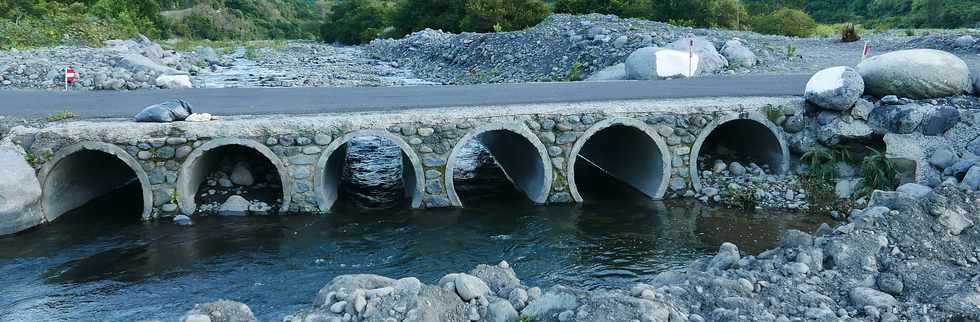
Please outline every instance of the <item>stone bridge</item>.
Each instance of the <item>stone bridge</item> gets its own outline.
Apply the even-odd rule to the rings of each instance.
[[[143,201],[143,220],[198,211],[195,197],[206,175],[215,169],[217,159],[232,150],[245,151],[270,162],[282,185],[281,212],[329,212],[338,196],[347,143],[358,136],[384,137],[398,146],[403,154],[405,193],[413,208],[465,207],[455,189],[452,175],[464,144],[476,139],[486,147],[510,181],[534,203],[568,203],[584,201],[575,180],[576,162],[588,162],[653,199],[682,197],[700,189],[698,159],[704,147],[723,148],[747,155],[778,173],[788,171],[789,157],[784,131],[764,116],[766,107],[785,106],[802,109],[803,101],[800,97],[745,97],[741,98],[668,99],[431,108],[388,112],[275,116],[228,116],[211,122],[139,123],[121,119],[80,120],[35,128],[17,127],[2,143],[19,147],[37,175],[36,188],[42,191],[37,212],[25,212],[20,221],[28,226],[53,221],[63,214],[136,179],[140,184]]]

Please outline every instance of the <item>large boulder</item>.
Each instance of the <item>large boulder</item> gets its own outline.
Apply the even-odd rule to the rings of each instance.
[[[179,89],[192,88],[193,86],[190,77],[187,75],[159,75],[155,80],[156,86],[167,89]]]
[[[714,44],[708,40],[702,37],[695,37],[691,38],[682,38],[667,45],[667,48],[683,52],[688,56],[693,44],[693,51],[700,59],[700,69],[695,69],[700,74],[712,74],[727,67],[729,63],[727,59],[718,52]]]
[[[196,322],[200,321],[215,322],[257,322],[258,320],[248,306],[239,302],[227,300],[217,300],[219,301],[202,304],[198,304],[191,310],[186,313],[181,319],[182,322]]]
[[[243,197],[236,195],[232,195],[220,206],[218,214],[222,216],[243,216],[248,215],[251,203]]]
[[[177,70],[158,63],[143,55],[131,53],[121,53],[116,59],[114,65],[116,67],[122,68],[131,72],[149,73],[153,75],[159,75],[163,74],[176,75],[183,74]]]
[[[699,66],[700,59],[698,55],[690,56],[688,53],[679,51],[654,47],[645,47],[636,50],[628,56],[625,65],[627,79],[636,80],[646,80],[679,77],[689,77],[697,73]]]
[[[943,51],[928,49],[915,49],[896,51],[872,57],[860,63],[856,68],[865,81],[866,93],[879,97],[894,95],[916,99],[925,99],[965,94],[973,92],[969,68],[963,60],[952,54]]]
[[[747,67],[751,67],[756,65],[758,61],[757,56],[747,47],[744,44],[741,40],[737,39],[727,40],[721,52],[731,65],[732,64]]]
[[[807,83],[805,89],[804,96],[807,101],[827,110],[843,111],[851,108],[858,100],[865,90],[865,85],[861,75],[857,71],[852,68],[844,66],[826,68],[814,74]]]
[[[42,223],[43,217],[40,206],[41,188],[33,168],[25,160],[23,151],[20,147],[11,145],[0,146],[0,236],[19,232]]]
[[[605,68],[592,74],[584,80],[589,81],[601,81],[622,80],[626,79],[626,70],[625,63],[620,63]]]

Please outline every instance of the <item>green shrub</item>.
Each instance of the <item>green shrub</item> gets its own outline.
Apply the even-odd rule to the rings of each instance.
[[[480,32],[505,31],[520,30],[538,24],[548,15],[548,7],[540,0],[467,0],[465,7],[465,14],[460,23],[460,29],[467,31]]]
[[[754,192],[749,189],[743,187],[739,187],[734,189],[727,189],[727,193],[729,196],[729,203],[733,206],[742,209],[750,210],[755,209],[758,205],[758,200]]]
[[[453,32],[457,33],[462,31],[459,24],[466,12],[465,1],[455,0],[399,0],[396,5],[392,17],[392,24],[397,35],[404,35],[427,28],[442,30],[448,32]]]
[[[652,5],[651,0],[558,0],[554,2],[554,13],[576,14],[580,15],[593,13],[612,14],[622,17],[643,18],[650,17],[652,13]]]
[[[338,42],[348,44],[359,44],[371,41],[381,35],[386,25],[386,8],[375,0],[342,0],[335,4],[331,13],[321,30],[321,39],[327,42]]]
[[[566,76],[566,81],[580,81],[584,79],[584,66],[580,63],[575,63],[568,72]]]
[[[871,153],[862,160],[860,174],[863,180],[861,187],[858,191],[858,195],[868,195],[875,190],[893,190],[896,185],[896,179],[897,171],[892,161],[887,158],[884,153],[869,147]]]
[[[817,23],[809,16],[805,12],[795,9],[783,8],[766,15],[757,16],[753,18],[751,24],[754,31],[765,34],[805,37],[812,35],[817,27]]]

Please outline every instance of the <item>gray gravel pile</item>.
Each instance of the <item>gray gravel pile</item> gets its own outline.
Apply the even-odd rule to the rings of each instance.
[[[723,243],[716,255],[698,259],[684,268],[667,271],[625,290],[582,290],[556,285],[544,289],[523,284],[509,263],[481,265],[466,273],[450,273],[434,284],[425,284],[413,276],[397,279],[369,274],[342,275],[334,278],[318,292],[309,308],[285,317],[283,321],[516,321],[520,319],[545,322],[604,321],[975,321],[980,319],[980,240],[978,196],[947,184],[933,190],[913,184],[901,187],[898,192],[875,192],[867,208],[854,211],[847,222],[833,229],[824,224],[813,234],[787,229],[778,247],[755,255],[743,254],[735,244]],[[235,302],[221,301],[197,306],[183,317],[183,322],[217,313],[241,316],[244,322],[254,320],[248,307]]]
[[[23,51],[0,51],[0,89],[59,89],[64,87],[65,68],[71,66],[76,70],[78,81],[73,85],[73,89],[96,90],[127,90],[158,88],[157,77],[164,75],[177,75],[197,72],[199,68],[181,54],[170,50],[165,50],[159,45],[142,36],[127,40],[108,40],[103,48],[73,47],[64,46],[48,48],[40,48]]]
[[[378,58],[395,62],[414,71],[419,78],[446,84],[463,84],[497,82],[519,82],[564,80],[578,63],[586,76],[623,62],[636,49],[649,46],[664,47],[673,42],[691,35],[704,38],[712,43],[716,50],[722,53],[726,43],[736,38],[757,57],[755,67],[744,64],[730,64],[715,72],[719,74],[764,74],[811,73],[826,67],[857,64],[860,60],[864,42],[844,43],[835,38],[800,38],[764,35],[748,32],[712,29],[695,29],[638,19],[621,19],[615,16],[594,14],[581,16],[552,15],[540,24],[525,31],[480,34],[476,33],[453,34],[432,30],[424,30],[399,39],[376,40],[365,46],[365,51]],[[918,48],[948,49],[963,34],[970,34],[969,30],[946,34],[907,37],[884,33],[869,33],[864,40],[871,42],[873,54],[901,49]],[[980,61],[978,44],[953,50],[972,66],[977,66]]]

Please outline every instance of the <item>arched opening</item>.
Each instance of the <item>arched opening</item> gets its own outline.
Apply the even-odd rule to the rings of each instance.
[[[633,119],[620,118],[607,120],[596,124],[580,138],[571,151],[572,158],[568,164],[569,185],[573,198],[579,202],[584,201],[583,192],[587,192],[592,196],[604,199],[612,198],[616,199],[629,197],[638,193],[652,199],[662,199],[665,193],[670,175],[669,152],[663,139],[651,129],[641,122]]]
[[[756,113],[734,114],[723,117],[710,124],[704,129],[692,148],[690,164],[692,180],[697,191],[702,190],[701,177],[705,171],[717,172],[721,175],[730,175],[737,176],[745,174],[755,175],[782,174],[787,171],[789,159],[787,147],[775,126],[761,115]],[[737,162],[737,166],[732,165]]]
[[[264,146],[250,140],[234,139],[218,139],[204,144],[189,155],[182,166],[177,189],[181,211],[189,215],[197,212],[227,215],[262,215],[288,211],[290,193],[286,169],[270,150]]]
[[[474,195],[491,187],[496,190],[497,198],[508,198],[521,194],[534,203],[545,203],[551,188],[552,170],[549,156],[544,146],[537,137],[523,125],[513,124],[492,124],[473,131],[462,138],[454,148],[449,157],[445,176],[447,191],[451,204],[458,207],[464,206],[456,188],[457,178],[461,185],[476,184],[485,184],[481,187],[460,189]],[[512,187],[517,193],[499,193],[499,188]]]
[[[421,162],[408,144],[404,140],[383,131],[370,130],[351,133],[339,140],[335,140],[320,157],[316,167],[315,188],[320,211],[329,211],[335,207],[381,209],[408,206],[415,208],[421,207],[423,182]]]
[[[69,212],[92,204],[100,210],[91,212],[98,215],[110,216],[117,220],[127,218],[135,220],[150,218],[152,209],[152,195],[149,189],[149,180],[137,161],[120,148],[110,144],[91,142],[87,142],[61,149],[42,170],[43,185],[42,196],[42,206],[47,221],[50,222]],[[99,207],[107,204],[112,207]]]

